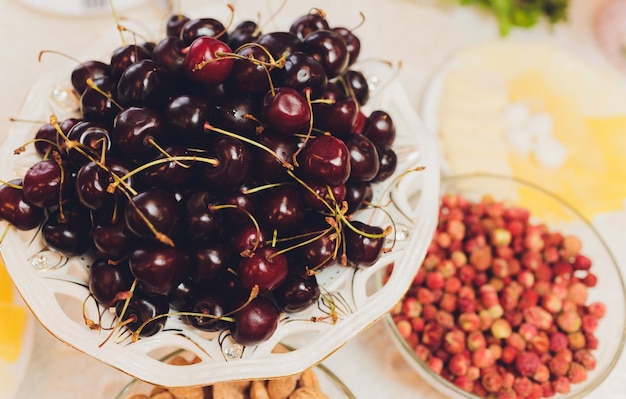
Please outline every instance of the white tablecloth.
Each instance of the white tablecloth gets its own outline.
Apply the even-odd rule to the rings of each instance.
[[[314,6],[326,10],[330,21],[351,26],[358,24],[360,10],[366,15],[365,26],[356,31],[362,40],[365,53],[396,63],[403,61],[399,76],[415,108],[419,110],[421,94],[433,73],[458,49],[467,44],[498,35],[495,24],[491,17],[466,9],[443,10],[407,0],[392,0],[384,2],[308,0],[288,2],[280,15],[300,15]],[[118,34],[111,15],[67,17],[42,13],[20,5],[18,0],[0,0],[0,31],[4,43],[0,52],[0,76],[4,77],[0,96],[0,135],[6,134],[10,117],[17,114],[32,82],[47,71],[67,63],[67,59],[49,53],[39,63],[36,56],[40,50],[56,50],[75,56],[106,53],[108,49],[92,48],[106,37],[113,44]],[[111,398],[130,380],[128,376],[63,344],[37,324],[32,358],[17,395],[19,399],[44,398],[48,399]],[[395,349],[381,322],[377,323],[324,361],[354,392],[359,399],[380,398],[443,398],[410,369]],[[573,13],[570,27],[559,27],[551,34],[540,28],[526,35],[540,35],[576,50],[595,62],[604,62],[595,47],[589,26],[591,11],[598,1],[589,0],[571,1]],[[151,31],[163,16],[162,2],[149,2],[145,6],[123,11],[125,24]],[[602,392],[612,392],[611,397],[626,397],[626,363],[623,355],[617,372],[605,382]],[[234,1],[238,17],[254,18],[260,2],[248,1]],[[616,236],[610,244],[617,250],[625,247]],[[624,263],[626,256],[622,250],[618,255]],[[181,1],[186,6],[193,1]],[[274,6],[281,2],[271,1]]]

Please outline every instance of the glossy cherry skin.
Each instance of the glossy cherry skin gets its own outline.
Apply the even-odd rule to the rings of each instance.
[[[258,44],[268,50],[274,59],[278,59],[298,50],[301,44],[301,40],[294,34],[290,32],[278,31],[261,34],[257,40]]]
[[[383,231],[382,227],[369,225],[359,221],[354,220],[350,223],[360,232],[356,232],[349,228],[345,227],[345,245],[346,255],[349,263],[358,267],[369,267],[376,263],[381,256],[385,238],[381,237],[371,238],[362,233],[374,235],[381,235]]]
[[[80,96],[88,86],[87,79],[95,80],[102,77],[108,77],[110,74],[110,66],[103,62],[95,60],[90,60],[82,63],[73,69],[71,75],[71,82],[74,89]]]
[[[184,60],[183,68],[187,76],[191,81],[202,84],[211,85],[216,85],[225,81],[232,71],[234,60],[231,56],[223,55],[233,51],[225,43],[217,39],[207,36],[203,36],[194,40],[189,47]]]
[[[182,28],[190,19],[188,16],[178,13],[174,13],[167,18],[165,29],[166,27],[166,32],[165,32],[168,37],[175,37],[179,39]]]
[[[312,55],[320,61],[329,79],[339,76],[348,66],[349,57],[345,41],[338,33],[326,29],[312,32],[302,40],[300,50]]]
[[[25,173],[22,183],[23,198],[29,203],[35,206],[43,208],[57,205],[63,197],[63,193],[67,193],[73,183],[67,167],[62,169],[56,161],[49,159],[47,160],[41,160],[30,166]]]
[[[374,180],[376,182],[380,182],[385,180],[392,176],[396,170],[398,161],[396,153],[391,146],[384,146],[380,147],[376,147],[379,154],[379,170]]]
[[[120,112],[120,108],[115,103],[115,98],[116,92],[115,85],[109,77],[103,77],[93,80],[95,88],[89,87],[84,90],[80,98],[80,111],[82,116],[85,121],[89,121],[102,123],[108,126],[111,125],[116,115]]]
[[[109,62],[110,68],[110,77],[113,82],[117,82],[124,71],[128,66],[141,60],[150,58],[150,52],[145,47],[134,44],[128,44],[117,48],[113,51]]]
[[[137,236],[130,231],[123,218],[118,218],[114,222],[97,224],[92,228],[91,233],[94,245],[100,253],[112,260],[119,260],[124,258],[129,255],[139,242]]]
[[[184,234],[193,241],[216,240],[221,232],[223,220],[221,212],[211,209],[211,206],[218,205],[218,200],[210,191],[193,191],[185,196],[182,201],[183,212],[182,221],[184,228]]]
[[[256,22],[248,20],[244,20],[237,25],[231,32],[229,32],[227,43],[232,49],[236,50],[242,45],[248,43],[252,43],[256,41],[261,34],[261,30]]]
[[[281,87],[274,90],[274,92],[268,92],[263,99],[261,111],[264,121],[273,132],[290,135],[297,133],[306,133],[309,129],[310,122],[312,116],[306,98],[298,91],[290,87]]]
[[[258,102],[247,96],[227,96],[217,101],[210,113],[210,121],[215,126],[233,133],[254,139],[257,135],[257,130],[260,125],[255,119],[259,112],[259,107]]]
[[[320,296],[320,289],[315,274],[309,275],[310,276],[294,273],[290,273],[284,282],[271,293],[279,307],[284,311],[289,313],[293,313],[307,309],[308,307],[317,302]]]
[[[109,130],[104,124],[90,121],[79,121],[68,131],[66,136],[69,140],[74,142],[75,146],[66,146],[65,153],[70,160],[78,166],[83,165],[88,162],[98,160],[111,149],[112,144]]]
[[[298,249],[299,260],[298,262],[308,270],[319,271],[337,262],[337,255],[336,251],[337,241],[334,231],[325,234],[313,241],[303,246]]]
[[[184,276],[182,280],[168,293],[168,297],[171,308],[179,310],[187,310],[188,304],[196,300],[202,293],[202,288],[188,276]]]
[[[369,84],[366,78],[362,72],[354,70],[346,70],[342,76],[343,80],[348,87],[351,94],[353,94],[359,105],[364,105],[368,102],[370,93],[369,88]]]
[[[379,155],[376,147],[368,138],[363,135],[356,134],[352,134],[344,141],[350,153],[351,174],[349,178],[353,181],[370,181],[374,179],[378,173],[380,165]]]
[[[171,72],[166,68],[149,59],[144,59],[128,66],[124,71],[120,77],[117,86],[117,99],[120,104],[125,107],[132,106],[144,106],[157,109],[161,109],[168,100],[173,84],[173,80]]]
[[[249,46],[238,49],[235,53],[241,58],[237,58],[234,62],[233,69],[227,82],[229,88],[235,92],[249,95],[258,96],[267,93],[270,88],[270,81],[268,75],[269,67],[260,63],[266,63],[270,62],[270,57],[263,48],[256,46]]]
[[[185,320],[187,323],[200,330],[212,332],[219,331],[229,328],[231,322],[227,321],[222,318],[226,312],[221,298],[213,295],[205,295],[193,301],[188,307],[187,311],[199,314],[194,316],[189,315],[185,316]],[[201,313],[207,316],[200,316]]]
[[[69,202],[64,204],[62,210],[57,209],[50,214],[43,224],[42,229],[42,238],[47,247],[63,254],[68,257],[83,255],[92,245],[92,241],[89,235],[91,228],[89,216],[87,209],[75,203]]]
[[[261,205],[260,214],[263,215],[263,219],[269,227],[278,229],[280,231],[292,231],[300,227],[305,215],[304,212],[305,206],[300,187],[295,185],[283,185],[270,190],[270,191],[265,197]]]
[[[324,14],[318,10],[313,10],[309,13],[301,16],[295,19],[292,23],[290,27],[289,31],[294,34],[300,39],[302,40],[308,36],[312,32],[320,30],[329,29],[329,25],[326,19]]]
[[[314,104],[313,110],[315,127],[321,130],[330,132],[334,135],[342,137],[349,135],[353,127],[356,122],[359,110],[359,105],[353,98],[349,97],[337,99],[333,104],[324,104],[322,103]]]
[[[239,226],[232,234],[231,239],[233,250],[240,254],[246,253],[250,252],[263,245],[265,239],[265,235],[263,231],[257,228],[250,222]]]
[[[161,113],[149,108],[133,106],[125,109],[116,116],[113,127],[113,140],[117,150],[128,159],[138,162],[150,157],[157,152],[152,142],[163,146],[167,140],[167,132]]]
[[[143,245],[137,247],[130,255],[128,260],[131,272],[137,279],[143,291],[148,293],[166,295],[175,287],[180,283],[187,272],[189,265],[189,258],[187,253],[181,248],[162,245]]]
[[[165,109],[165,117],[168,129],[170,130],[170,134],[182,135],[186,138],[192,139],[204,133],[204,125],[208,118],[211,107],[207,100],[199,96],[183,94],[170,99]]]
[[[218,160],[218,165],[214,166],[210,165],[202,165],[198,170],[198,176],[203,182],[220,191],[227,191],[240,187],[250,176],[252,166],[251,164],[253,157],[250,149],[244,143],[237,139],[226,136],[216,137],[209,156]]]
[[[283,68],[277,70],[277,74],[282,84],[282,85],[291,87],[303,93],[305,89],[310,88],[313,96],[319,96],[326,88],[328,81],[325,70],[319,61],[313,56],[299,51],[295,51],[285,58],[285,62]]]
[[[22,188],[16,188],[22,185],[22,179],[14,179],[7,182],[10,184],[4,184],[0,185],[0,219],[5,220],[19,230],[30,230],[40,225],[43,220],[44,212],[43,208],[32,205],[28,203],[24,200]]]
[[[350,160],[350,153],[344,142],[338,138],[330,135],[323,135],[310,139],[297,158],[300,166],[298,170],[318,184],[327,184],[331,186],[338,186],[344,184],[350,176],[351,171]]]
[[[238,343],[242,345],[249,346],[257,345],[268,340],[274,333],[277,330],[280,313],[272,301],[264,296],[259,296],[255,298],[242,309],[236,312],[234,316],[235,322],[231,329],[232,338]]]
[[[185,45],[183,41],[176,37],[172,36],[167,36],[167,37],[158,42],[151,54],[151,59],[159,65],[168,69],[172,74],[175,81],[183,75],[183,66],[185,55]]]
[[[273,290],[285,280],[289,269],[287,259],[285,255],[277,253],[277,249],[272,247],[263,247],[256,250],[252,256],[248,257],[242,257],[237,268],[237,273],[242,286],[246,289],[251,290],[254,286],[258,286],[260,293],[268,292]]]
[[[312,191],[303,187],[301,190],[305,202],[308,207],[316,211],[325,212],[334,211],[336,207],[341,208],[341,205],[346,195],[346,185],[333,186],[329,188],[331,189],[330,194],[327,185],[308,183],[309,187]],[[328,208],[330,205],[331,209]]]
[[[235,259],[233,251],[230,247],[220,242],[214,243],[205,243],[194,246],[189,250],[190,262],[189,276],[195,281],[201,284],[205,284],[215,279],[221,274],[225,272],[228,267],[232,266]]]
[[[143,293],[136,290],[125,308],[125,301],[119,301],[116,306],[116,315],[125,323],[125,327],[131,331],[135,332],[141,327],[138,335],[143,337],[152,336],[163,330],[168,318],[168,316],[156,317],[160,315],[166,315],[169,311],[169,304],[167,295],[155,295]]]
[[[192,171],[191,166],[193,162],[186,160],[171,160],[168,162],[162,162],[151,166],[141,173],[141,178],[136,180],[141,180],[145,187],[153,186],[168,187],[172,189],[180,187],[186,187],[192,178]],[[191,155],[186,148],[180,145],[172,145],[164,148],[165,153],[161,153],[153,159],[156,161],[161,161],[175,157],[183,157]]]
[[[348,214],[353,213],[362,208],[372,201],[373,197],[373,190],[371,182],[348,182],[346,185],[346,199],[348,206]]]
[[[225,42],[228,40],[228,34],[223,24],[219,21],[213,18],[194,18],[186,22],[181,28],[179,38],[189,45],[195,40],[200,37],[207,37],[218,38]]]
[[[76,191],[78,199],[80,203],[90,209],[95,210],[100,208],[106,200],[111,198],[113,194],[106,192],[110,182],[109,176],[109,172],[95,162],[91,161],[84,165],[79,169],[75,178]]]
[[[180,220],[180,212],[179,205],[175,197],[171,192],[158,188],[152,188],[134,195],[131,203],[127,204],[124,212],[126,223],[129,229],[138,236],[146,238],[156,239],[155,233],[146,222],[148,221],[158,233],[163,234],[171,238],[178,232]]]
[[[88,284],[90,292],[97,301],[102,305],[106,307],[114,306],[118,294],[122,292],[129,291],[132,285],[134,279],[126,262],[122,262],[117,264],[110,263],[106,258],[97,258],[91,264],[89,268],[89,275]]]
[[[363,135],[369,138],[372,142],[378,146],[390,146],[394,143],[396,136],[396,130],[395,125],[391,116],[388,112],[381,110],[376,110],[371,112],[367,119],[363,132]]]
[[[286,169],[283,163],[291,163],[294,154],[298,147],[299,141],[296,137],[268,132],[265,132],[257,138],[257,141],[264,146],[272,150],[279,158],[261,148],[254,148],[255,166],[254,173],[262,181],[271,182],[271,183],[284,180],[286,175]]]
[[[361,50],[361,43],[359,37],[350,30],[346,28],[342,27],[333,27],[331,30],[341,36],[346,44],[346,48],[348,53],[348,66],[353,65],[357,60]]]

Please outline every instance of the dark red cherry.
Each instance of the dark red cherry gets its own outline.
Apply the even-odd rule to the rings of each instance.
[[[152,336],[163,330],[169,316],[165,316],[169,311],[169,303],[167,295],[154,295],[142,293],[136,290],[126,305],[125,301],[119,301],[116,306],[116,314],[130,331],[136,332],[140,328],[138,335],[143,337]]]
[[[82,63],[74,68],[71,73],[71,82],[73,87],[80,96],[88,86],[87,81],[88,79],[95,80],[102,77],[108,77],[110,74],[110,66],[103,62],[95,60],[90,60]]]
[[[184,94],[171,98],[165,109],[165,118],[167,122],[167,126],[172,135],[182,135],[186,138],[192,138],[202,135],[204,131],[204,125],[208,118],[210,109],[209,102],[205,99],[198,96]]]
[[[261,110],[264,121],[272,131],[283,134],[291,135],[297,133],[306,133],[309,129],[311,118],[311,113],[306,98],[299,92],[295,89],[288,87],[281,87],[269,92],[264,97]]]
[[[44,222],[42,228],[42,238],[47,247],[63,254],[68,257],[83,255],[91,247],[92,243],[89,233],[91,229],[89,214],[85,208],[73,202],[63,203],[63,207],[54,210]]]
[[[265,235],[262,230],[258,229],[253,223],[250,222],[239,226],[232,234],[231,239],[233,250],[240,254],[246,252],[253,251],[257,248],[263,245],[265,239]]]
[[[30,230],[40,225],[43,219],[44,213],[43,208],[32,205],[25,201],[23,194],[23,190],[19,187],[23,184],[21,179],[14,179],[4,184],[0,185],[0,219],[5,220],[10,224],[14,226],[19,230]]]
[[[333,186],[338,186],[344,184],[350,176],[351,171],[350,162],[350,153],[344,142],[338,138],[330,135],[323,135],[310,139],[298,156],[298,161],[300,166],[298,170],[318,184],[327,184]]]
[[[111,125],[116,115],[121,111],[115,100],[116,90],[115,85],[109,77],[102,77],[93,80],[94,87],[87,87],[83,92],[80,98],[80,110],[82,117],[85,121],[89,121]]]
[[[117,82],[124,71],[128,66],[141,60],[150,58],[150,52],[143,46],[135,44],[128,44],[117,48],[113,51],[109,62],[110,68],[110,77],[113,82]]]
[[[360,39],[350,30],[346,28],[342,27],[335,27],[331,30],[341,36],[346,44],[346,48],[349,56],[348,63],[349,66],[353,65],[357,60],[361,50],[361,46]]]
[[[241,46],[248,43],[252,43],[256,41],[259,37],[261,35],[261,31],[257,23],[249,20],[246,20],[241,22],[229,33],[227,43],[231,48],[236,50]]]
[[[336,207],[341,208],[341,205],[346,195],[346,185],[330,186],[331,192],[328,191],[329,186],[321,184],[313,184],[309,183],[308,185],[311,190],[303,187],[301,190],[305,202],[307,206],[316,211],[325,212],[331,211],[326,204],[328,204],[334,212]]]
[[[280,308],[285,312],[292,313],[307,309],[308,307],[317,302],[320,296],[320,289],[315,274],[310,275],[306,275],[294,273],[290,273],[284,282],[272,292],[273,297]]]
[[[67,138],[75,144],[74,146],[66,146],[65,151],[68,158],[78,166],[83,165],[88,162],[98,160],[110,150],[112,144],[109,130],[104,124],[90,121],[78,121],[67,133]]]
[[[203,165],[198,168],[198,176],[202,181],[218,191],[226,191],[235,189],[241,186],[249,178],[251,171],[252,154],[250,149],[240,140],[226,136],[216,137],[210,150],[210,157],[215,158],[218,162],[217,166],[207,165]]]
[[[202,292],[202,287],[194,281],[188,276],[185,276],[168,294],[168,296],[170,307],[179,310],[187,310],[188,304],[196,300],[198,296],[200,296]]]
[[[348,182],[346,185],[346,199],[348,206],[348,213],[353,213],[362,208],[366,206],[372,201],[373,197],[373,190],[371,182]]]
[[[301,44],[301,40],[294,34],[290,32],[278,31],[266,33],[259,36],[256,43],[268,50],[275,60],[286,56],[291,53],[298,50]]]
[[[168,36],[157,43],[151,54],[151,59],[159,65],[166,68],[176,77],[182,76],[183,72],[182,66],[183,66],[185,55],[185,45],[183,41],[174,36]]]
[[[255,166],[254,173],[260,180],[268,182],[277,182],[285,179],[286,169],[282,164],[286,162],[291,164],[293,155],[297,149],[300,140],[293,136],[290,136],[268,132],[265,132],[257,138],[258,142],[267,148],[271,149],[278,157],[260,148],[255,148],[254,152],[255,160]]]
[[[352,131],[353,127],[356,122],[359,111],[359,105],[351,96],[337,100],[331,104],[317,103],[313,105],[314,123],[315,127],[321,130],[330,132],[334,135],[341,136],[346,136]]]
[[[338,33],[325,29],[312,32],[302,40],[300,50],[312,55],[319,60],[325,71],[329,79],[336,77],[343,73],[348,66],[349,57],[346,44],[343,38]]]
[[[35,206],[42,208],[58,205],[59,201],[63,199],[63,193],[67,193],[72,188],[73,182],[67,167],[61,167],[55,160],[49,159],[37,161],[28,168],[23,178],[22,187],[23,196],[26,202]]]
[[[376,110],[371,112],[367,119],[363,132],[363,134],[371,140],[376,146],[390,146],[394,143],[396,136],[396,129],[391,116],[388,112],[381,110]]]
[[[280,314],[273,302],[269,299],[263,296],[257,296],[242,309],[238,311],[234,314],[235,322],[231,327],[232,338],[239,344],[247,346],[257,345],[268,340],[273,335],[277,328]]]
[[[376,147],[366,136],[358,134],[352,134],[344,141],[350,153],[351,174],[349,178],[353,181],[370,181],[375,178],[379,171],[380,164],[378,152]]]
[[[217,101],[210,114],[210,120],[214,126],[245,137],[254,138],[258,135],[259,122],[255,120],[259,113],[259,102],[252,99],[246,96],[227,96]]]
[[[379,161],[380,165],[379,170],[374,180],[376,182],[384,181],[390,177],[396,171],[398,159],[396,153],[391,146],[384,146],[380,147],[376,147],[379,154]]]
[[[230,47],[220,40],[207,36],[203,36],[194,40],[188,48],[183,65],[183,68],[188,78],[194,82],[206,85],[216,85],[225,81],[230,74],[233,67],[234,61],[232,57]]]
[[[130,255],[128,260],[131,272],[137,279],[140,286],[143,291],[148,293],[166,295],[175,287],[180,283],[187,272],[189,265],[189,258],[186,252],[182,248],[163,245],[143,245],[137,247]]]
[[[277,74],[282,85],[291,87],[303,93],[305,89],[310,88],[313,96],[317,96],[323,93],[327,86],[328,81],[325,70],[319,61],[313,56],[300,51],[295,51],[286,57],[283,68],[277,70]]]
[[[88,208],[94,210],[99,209],[107,199],[111,199],[113,194],[106,192],[111,181],[109,172],[94,161],[90,161],[82,166],[78,171],[75,179],[76,191],[79,202]]]
[[[238,93],[253,95],[262,95],[268,92],[270,88],[270,82],[268,74],[270,68],[266,64],[271,60],[266,50],[258,46],[245,46],[236,50],[236,53],[240,58],[235,59],[232,71],[227,82],[229,88]]]
[[[124,292],[129,291],[132,285],[134,278],[131,273],[127,262],[115,263],[111,263],[105,258],[97,258],[91,264],[89,268],[89,275],[88,284],[90,292],[97,301],[102,305],[106,307],[114,306],[118,294]]]
[[[318,238],[303,246],[298,249],[299,261],[303,267],[309,270],[318,271],[336,263],[338,254],[336,250],[337,242],[336,231],[324,233]],[[320,232],[314,232],[316,235],[321,234],[321,229]]]
[[[223,330],[229,327],[231,323],[223,318],[226,312],[221,298],[214,295],[205,295],[195,300],[189,305],[188,312],[194,313],[198,315],[189,315],[185,316],[185,320],[187,323],[200,330],[213,332]]]
[[[189,45],[199,37],[208,37],[215,38],[219,37],[221,41],[228,42],[228,34],[224,25],[219,21],[213,18],[196,18],[188,20],[181,28],[179,38],[184,41],[186,45]]]
[[[117,86],[117,99],[120,104],[125,107],[132,106],[143,106],[157,109],[161,109],[168,100],[173,84],[172,74],[169,70],[150,59],[144,59],[128,66],[124,71],[120,77]]]
[[[132,198],[132,202],[126,205],[124,214],[127,226],[132,232],[141,237],[150,238],[155,239],[157,233],[170,237],[174,236],[178,231],[180,220],[180,212],[179,205],[173,193],[159,188],[152,188],[139,193]]]
[[[269,227],[288,231],[293,230],[301,226],[304,216],[304,200],[299,186],[293,185],[284,185],[271,189],[264,198],[261,204],[260,214],[263,216],[263,219]]]
[[[214,243],[205,243],[194,246],[189,250],[190,262],[190,267],[189,274],[192,279],[197,282],[203,284],[210,282],[226,271],[228,267],[231,267],[234,260],[234,254],[232,248],[219,242]]]
[[[163,148],[164,153],[160,153],[154,160],[160,162],[149,167],[142,173],[140,179],[145,187],[154,186],[167,187],[174,188],[187,186],[192,177],[192,171],[191,167],[192,161],[184,160],[176,160],[171,158],[176,157],[183,157],[191,155],[184,146],[174,145]],[[161,162],[159,161],[170,159],[168,162]]]
[[[110,259],[115,260],[119,260],[124,258],[129,255],[131,251],[135,248],[139,241],[134,233],[132,233],[126,224],[124,218],[118,218],[113,221],[106,223],[97,224],[92,228],[91,233],[95,247],[104,255]]]
[[[183,218],[182,222],[185,235],[193,241],[203,241],[208,240],[215,241],[218,237],[222,230],[222,212],[211,209],[212,206],[217,205],[217,199],[213,194],[208,191],[194,191],[184,196],[182,201],[183,213]]]
[[[153,156],[157,151],[153,144],[162,145],[166,142],[167,136],[166,126],[160,113],[149,108],[143,107],[129,107],[120,112],[115,118],[113,128],[113,140],[117,149],[129,160],[140,161]]]
[[[35,140],[34,145],[36,150],[40,155],[44,155],[52,150],[58,150],[57,143],[61,143],[58,139],[58,133],[55,126],[49,123],[45,123],[39,127],[35,135]]]
[[[166,35],[169,37],[174,37],[179,38],[181,30],[184,24],[190,20],[190,18],[183,14],[179,13],[174,13],[167,18],[166,25]]]
[[[309,13],[296,18],[292,23],[289,30],[301,40],[305,39],[311,32],[329,29],[329,25],[325,17],[325,13],[318,9],[314,9]]]
[[[273,290],[285,280],[289,269],[287,259],[284,254],[277,253],[278,249],[271,247],[263,247],[256,250],[252,256],[246,256],[241,258],[237,270],[237,274],[243,287],[249,290],[258,285],[260,293],[268,292]]]
[[[360,221],[352,220],[351,224],[358,232],[348,227],[344,228],[345,234],[345,249],[348,262],[353,265],[359,267],[368,267],[373,265],[380,258],[385,240],[382,236],[384,230],[380,227],[366,224]]]
[[[236,208],[227,208],[221,210],[224,220],[224,225],[230,230],[235,230],[241,226],[242,224],[250,222],[249,214],[254,215],[258,207],[259,201],[259,195],[248,193],[245,190],[249,188],[245,183],[240,188],[223,194],[221,197],[224,204],[234,205]]]
[[[369,90],[369,85],[367,80],[362,72],[354,70],[347,70],[342,76],[343,80],[347,86],[350,92],[355,98],[360,105],[364,105],[368,102],[370,93]]]

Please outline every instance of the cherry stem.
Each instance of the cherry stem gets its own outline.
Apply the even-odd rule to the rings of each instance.
[[[243,257],[251,257],[258,247],[259,247],[260,243],[261,232],[260,227],[255,217],[247,210],[239,206],[232,204],[223,204],[221,205],[209,205],[209,210],[213,211],[217,210],[226,209],[236,209],[246,214],[246,216],[250,219],[254,226],[256,231],[256,238],[252,249],[246,249],[239,254]]]
[[[232,24],[234,20],[235,9],[233,5],[231,4],[227,4],[227,6],[231,12],[229,21],[221,32],[214,36],[214,38],[218,39],[224,35],[228,32],[228,29]]]
[[[118,108],[121,110],[125,109],[118,103],[113,99],[112,95],[106,92],[100,88],[96,85],[92,78],[87,78],[86,80],[86,84],[91,88],[108,99],[113,104]]]
[[[114,19],[119,32],[122,45],[126,45],[126,42],[123,34],[121,30],[119,30],[120,22],[120,20],[113,3],[113,0],[109,0],[110,9]]]
[[[252,145],[257,147],[267,152],[277,159],[281,164],[281,165],[289,170],[293,170],[294,166],[286,161],[282,160],[277,153],[266,146],[253,140],[213,126],[207,121],[204,125],[204,131],[208,130],[216,132],[230,137],[235,138]]]
[[[0,180],[0,184],[5,185],[12,188],[17,189],[23,189],[23,186],[14,184],[4,180]]]
[[[1,236],[0,237],[0,244],[3,242],[10,229],[11,225],[9,224],[7,224],[4,229]],[[0,254],[0,260],[4,265],[4,260]]]
[[[18,122],[31,123],[40,124],[44,124],[46,123],[45,121],[33,120],[24,119],[20,118],[10,117],[9,120],[11,122]]]
[[[322,202],[325,207],[329,209],[330,212],[334,212],[336,210],[329,203],[314,190],[304,181],[297,176],[290,170],[288,170],[287,173],[290,176],[300,184],[306,189],[313,194],[316,198]],[[329,194],[332,190],[328,190]]]
[[[172,158],[172,155],[170,154],[157,143],[153,138],[148,138],[148,143],[155,147],[160,153],[164,155],[170,159]],[[177,160],[173,160],[177,165],[183,168],[187,169],[191,167],[191,165],[187,165],[182,163]]]
[[[364,23],[366,19],[366,18],[365,14],[361,11],[360,10],[359,14],[361,18],[361,21],[355,26],[349,29],[352,32],[361,27]]]
[[[289,247],[279,250],[267,256],[267,260],[271,260],[278,255],[283,254],[316,241],[333,230],[332,226],[313,237]]]
[[[309,125],[307,133],[302,143],[302,145],[297,148],[292,157],[293,164],[297,167],[299,165],[297,161],[297,157],[302,150],[303,150],[311,136],[313,131],[313,110],[311,100],[311,89],[307,87],[305,90],[305,95],[310,115]]]
[[[98,321],[97,323],[95,322],[91,319],[87,317],[86,310],[87,301],[90,299],[94,299],[97,309],[99,306],[98,302],[95,299],[92,294],[90,294],[83,300],[82,307],[82,313],[83,319],[85,323],[88,327],[89,329],[94,330],[100,329],[101,325],[101,315],[99,311],[98,314]]]

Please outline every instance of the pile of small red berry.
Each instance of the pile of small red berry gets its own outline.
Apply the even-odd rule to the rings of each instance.
[[[71,257],[88,254],[93,260],[89,268],[89,292],[103,307],[116,309],[119,321],[138,336],[151,336],[162,330],[171,312],[183,313],[188,324],[205,331],[230,331],[236,342],[249,346],[267,340],[277,328],[280,312],[298,312],[317,302],[321,292],[315,276],[330,265],[369,267],[380,258],[389,229],[362,223],[352,216],[372,201],[373,185],[392,176],[398,161],[392,146],[396,134],[391,115],[380,109],[366,115],[361,108],[370,95],[365,75],[354,67],[362,45],[350,29],[330,26],[322,10],[314,10],[296,19],[286,31],[262,32],[256,22],[246,20],[230,30],[215,18],[191,18],[175,13],[167,20],[166,36],[158,42],[124,44],[112,51],[109,61],[87,60],[71,71],[71,82],[80,99],[80,115],[63,120],[54,118],[38,128],[33,144],[41,157],[23,176],[0,186],[0,217],[19,230],[40,229],[45,246]]]
[[[578,237],[550,230],[546,225],[531,222],[530,212],[522,207],[508,205],[485,196],[480,202],[472,202],[458,195],[449,194],[442,197],[437,229],[425,259],[408,292],[391,313],[399,334],[429,368],[458,387],[481,397],[504,399],[527,398],[539,399],[569,392],[572,384],[582,383],[597,364],[593,350],[598,348],[597,327],[606,310],[603,302],[589,302],[588,289],[597,283],[590,259],[582,253],[582,243]]]

